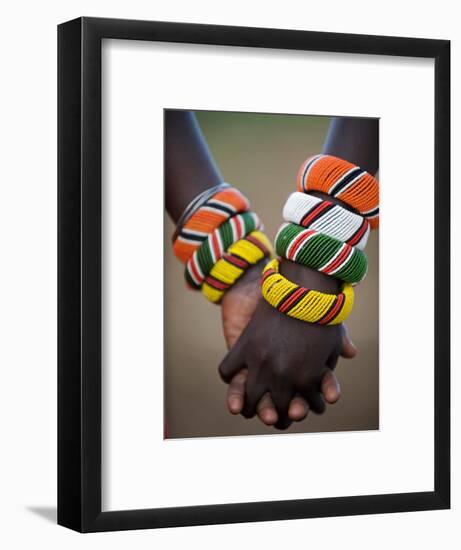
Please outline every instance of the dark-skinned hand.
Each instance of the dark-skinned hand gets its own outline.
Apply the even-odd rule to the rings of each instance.
[[[227,403],[231,413],[236,414],[242,412],[247,418],[257,414],[263,423],[285,429],[294,421],[300,421],[306,417],[309,407],[316,412],[321,412],[325,407],[325,402],[334,404],[340,397],[340,388],[333,369],[339,352],[343,357],[355,357],[356,350],[343,324],[337,327],[324,327],[307,324],[280,314],[262,300],[258,283],[261,266],[258,266],[225,295],[222,305],[223,328],[228,346],[235,346],[224,360],[220,370],[225,381],[229,383]],[[330,292],[336,292],[338,284],[335,280],[289,262],[284,262],[281,269],[288,277],[304,285]],[[275,334],[276,338],[268,338],[267,334]],[[293,349],[285,351],[291,342]],[[270,358],[270,367],[266,366]],[[310,368],[301,368],[307,364]]]

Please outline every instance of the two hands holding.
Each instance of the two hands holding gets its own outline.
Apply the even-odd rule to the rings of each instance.
[[[304,420],[310,410],[316,413],[323,413],[326,405],[335,403],[340,398],[340,387],[334,371],[338,357],[353,358],[356,354],[356,349],[349,336],[345,325],[326,326],[304,323],[279,313],[262,299],[259,284],[261,266],[255,266],[224,295],[221,307],[223,330],[227,346],[231,349],[218,368],[222,377],[229,385],[227,393],[227,407],[232,414],[241,414],[247,418],[257,415],[264,424],[285,430],[294,421]],[[284,265],[287,275],[302,277],[310,281],[323,279],[323,285],[328,286],[328,278],[305,268],[302,272],[297,265],[287,261]]]
[[[218,368],[221,377],[228,384],[227,407],[232,414],[241,414],[247,418],[258,416],[262,423],[286,430],[293,422],[305,419],[309,411],[319,414],[324,412],[327,404],[334,404],[340,398],[340,387],[334,371],[339,356],[352,359],[356,354],[356,348],[349,337],[344,324],[320,324],[304,322],[278,311],[262,298],[259,280],[266,260],[262,260],[245,271],[244,275],[224,293],[221,302],[223,332],[229,351]],[[166,205],[171,218],[180,226],[185,210],[202,194],[222,182],[222,178],[216,166],[193,113],[188,111],[168,111],[165,118],[165,151]],[[372,119],[333,119],[324,149],[328,154],[349,159],[373,173],[377,170],[378,123]],[[338,279],[290,260],[282,258],[279,273],[295,284],[329,294],[337,294],[339,287]],[[357,193],[351,187],[354,183],[354,171],[360,171],[356,180],[364,175],[364,171],[356,167],[336,181],[335,186],[342,186],[341,192],[347,196],[348,188],[352,189],[352,202],[357,199]],[[311,194],[323,199],[328,199],[346,209],[351,209],[348,205],[336,199],[330,189],[318,189]],[[364,216],[377,217],[377,211],[365,209]],[[185,235],[186,239],[198,237]],[[368,192],[366,183],[362,189]]]

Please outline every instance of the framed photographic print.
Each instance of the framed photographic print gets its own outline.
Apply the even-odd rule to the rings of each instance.
[[[83,532],[443,509],[450,507],[450,235],[450,42],[439,40],[92,18],[83,17],[58,26],[58,524]]]

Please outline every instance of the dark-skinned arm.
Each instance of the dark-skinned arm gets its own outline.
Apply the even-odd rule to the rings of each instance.
[[[325,141],[322,153],[338,157],[357,165],[366,170],[371,174],[375,174],[378,170],[379,142],[379,120],[374,118],[337,117],[332,119]],[[313,288],[326,292],[336,291],[339,287],[338,283],[332,282],[332,278],[300,265],[284,260],[281,267],[281,272],[296,283]],[[340,205],[347,209],[352,210],[348,205],[337,199],[321,193],[313,192],[312,194]]]
[[[325,408],[325,393],[322,389],[322,382],[335,366],[343,344],[343,332],[340,326],[322,326],[304,323],[280,314],[262,300],[257,307],[255,314],[239,340],[220,366],[220,372],[224,380],[229,381],[244,365],[248,370],[244,396],[242,414],[247,417],[253,416],[257,410],[257,404],[265,394],[270,393],[271,401],[269,409],[275,406],[273,417],[277,419],[276,427],[284,429],[290,425],[292,418],[289,413],[290,401],[297,395],[306,400],[311,410],[321,414]],[[340,157],[359,165],[372,173],[376,173],[378,166],[378,121],[373,119],[333,119],[322,153]],[[337,292],[341,284],[336,279],[287,260],[282,260],[280,268],[281,273],[297,284],[325,292]],[[338,200],[333,200],[345,207],[350,208]],[[322,197],[332,199],[318,193]]]
[[[191,111],[165,110],[165,191],[166,209],[172,219],[176,224],[185,209],[195,197],[205,190],[217,185],[224,181],[213,159],[203,136],[195,116]]]
[[[333,118],[324,144],[323,153],[341,158],[359,166],[373,175],[378,171],[379,141],[379,119],[371,118],[367,119],[361,118],[353,118],[342,117],[338,118]]]

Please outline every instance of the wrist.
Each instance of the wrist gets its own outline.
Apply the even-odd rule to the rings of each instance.
[[[247,269],[245,272],[227,292],[226,294],[230,293],[236,289],[240,289],[245,286],[250,285],[254,285],[258,286],[259,281],[261,276],[262,270],[269,260],[269,258],[265,257],[261,261]],[[259,286],[258,291],[259,293]]]

